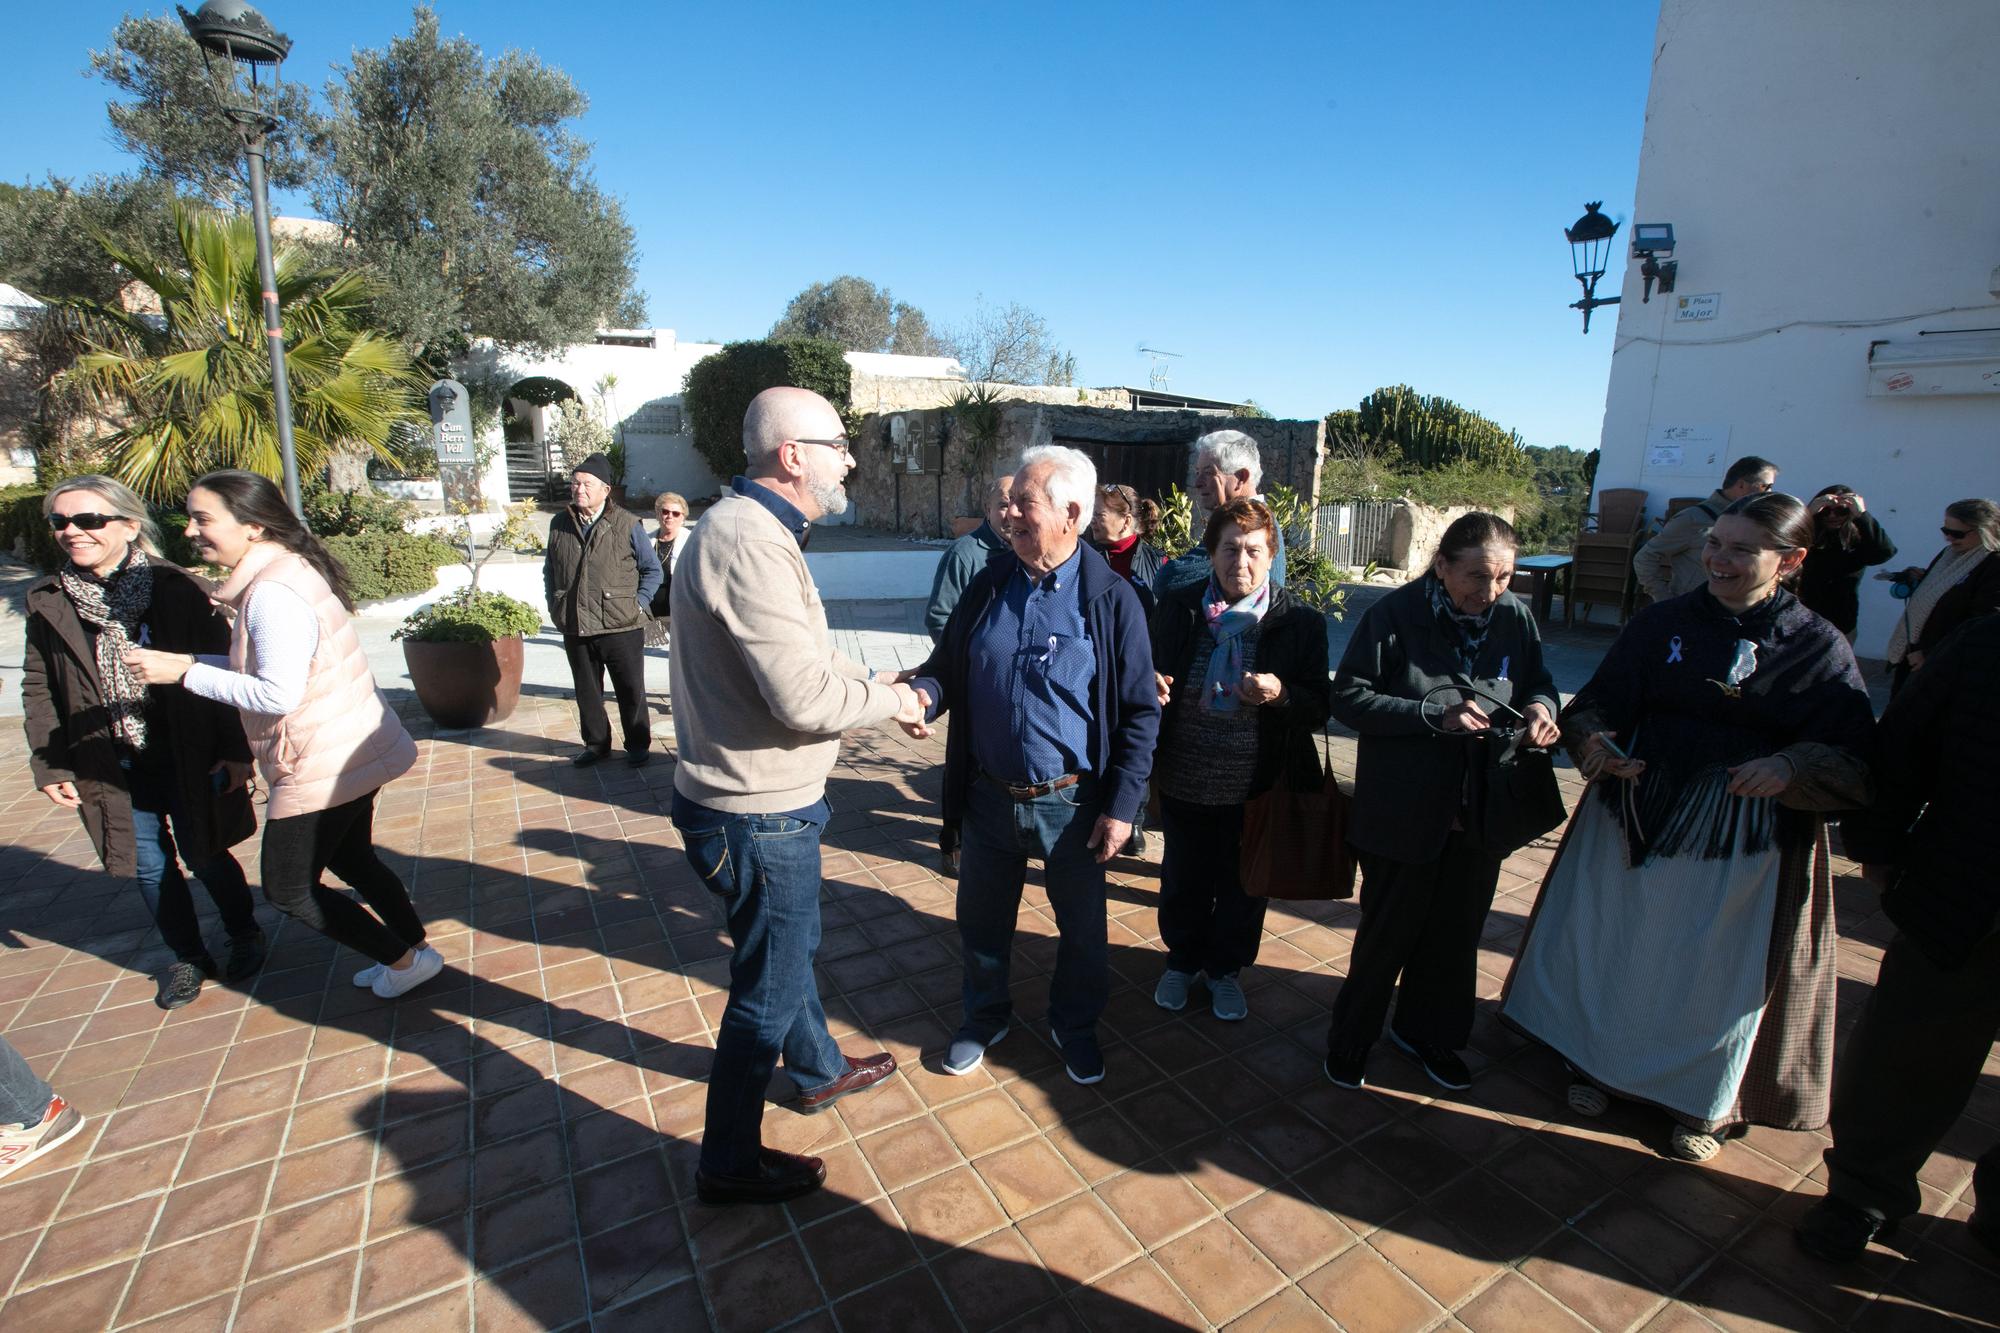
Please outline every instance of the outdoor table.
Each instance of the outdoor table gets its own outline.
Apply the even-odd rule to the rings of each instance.
[[[1546,625],[1550,616],[1553,585],[1557,575],[1566,575],[1573,562],[1572,556],[1564,554],[1548,554],[1518,557],[1515,565],[1516,577],[1525,576],[1530,579],[1530,598],[1533,611],[1538,623]]]

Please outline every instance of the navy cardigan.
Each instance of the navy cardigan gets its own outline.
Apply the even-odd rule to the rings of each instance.
[[[1147,621],[1137,593],[1097,551],[1084,544],[1079,569],[1079,596],[1085,626],[1096,656],[1096,673],[1092,685],[1093,727],[1089,759],[1090,769],[1103,785],[1103,813],[1128,823],[1135,820],[1144,800],[1160,719]],[[995,595],[1020,567],[1019,558],[1009,549],[996,554],[966,588],[947,622],[942,640],[916,672],[913,684],[931,695],[935,716],[957,709],[994,705],[968,699],[969,642],[972,634]],[[971,752],[971,726],[952,726],[947,737],[943,816],[948,822],[962,819],[968,786],[977,776]]]

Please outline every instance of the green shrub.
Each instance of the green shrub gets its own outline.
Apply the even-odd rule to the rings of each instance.
[[[202,566],[204,562],[184,533],[189,521],[186,512],[178,510],[155,510],[154,517],[161,533],[161,555],[173,563],[186,568],[196,568]]]
[[[392,637],[423,642],[486,642],[535,633],[541,627],[541,615],[534,607],[504,594],[466,589],[431,604],[410,615]]]
[[[0,488],[0,553],[12,556],[18,548],[23,558],[42,570],[52,572],[62,564],[65,558],[41,510],[47,492],[39,484]]]
[[[301,496],[305,520],[311,531],[322,537],[377,532],[404,533],[408,523],[417,516],[416,507],[409,502],[389,497],[371,487],[355,492],[337,492],[315,484],[305,489]]]
[[[750,401],[765,389],[782,385],[804,388],[826,397],[846,418],[851,406],[851,371],[839,343],[826,339],[804,338],[731,343],[695,364],[687,374],[684,386],[684,403],[698,452],[717,475],[726,478],[741,473],[745,463],[742,442],[743,420]]]
[[[462,555],[449,544],[434,537],[397,531],[365,530],[357,533],[328,535],[324,543],[347,570],[351,593],[357,601],[403,596],[428,591],[435,586],[437,568],[462,562]]]

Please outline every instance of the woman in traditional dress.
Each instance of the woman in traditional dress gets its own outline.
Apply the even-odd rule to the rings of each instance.
[[[1468,686],[1503,701],[1522,718],[1528,744],[1545,747],[1557,743],[1557,696],[1532,613],[1509,589],[1518,545],[1514,528],[1496,515],[1474,512],[1447,527],[1429,573],[1383,597],[1365,611],[1342,657],[1333,685],[1332,714],[1359,734],[1355,788],[1347,836],[1361,867],[1361,922],[1329,1028],[1326,1074],[1338,1087],[1364,1087],[1366,1061],[1395,999],[1390,1035],[1439,1086],[1463,1090],[1472,1080],[1460,1051],[1468,1045],[1475,1014],[1478,942],[1495,894],[1503,857],[1473,842],[1464,817],[1470,766],[1482,760],[1494,723],[1484,704],[1457,691]],[[1424,701],[1437,693],[1443,706],[1440,736],[1426,716]]]
[[[1830,622],[1852,642],[1858,619],[1860,578],[1865,569],[1893,559],[1897,549],[1875,517],[1867,512],[1865,498],[1845,484],[1834,484],[1822,488],[1809,503],[1815,532],[1801,570],[1796,594],[1807,607]]]
[[[1823,812],[1866,805],[1873,712],[1846,639],[1782,585],[1802,564],[1813,530],[1805,504],[1781,493],[1740,498],[1719,516],[1703,547],[1707,587],[1649,606],[1634,617],[1562,717],[1564,742],[1591,783],[1547,877],[1503,997],[1503,1018],[1564,1056],[1574,1073],[1568,1104],[1581,1115],[1601,1115],[1611,1094],[1659,1106],[1673,1116],[1670,1155],[1704,1162],[1748,1123],[1808,1131],[1826,1123],[1833,1047],[1836,941]]]
[[[270,794],[260,861],[265,895],[281,912],[371,960],[352,980],[384,999],[395,998],[437,975],[443,966],[403,883],[373,846],[372,825],[379,790],[415,765],[416,746],[381,695],[351,620],[353,606],[343,566],[303,524],[268,478],[225,469],[202,476],[188,493],[188,538],[206,560],[231,570],[215,599],[236,614],[227,656],[128,648],[125,661],[149,684],[180,683],[190,693],[235,706]],[[359,895],[374,912],[320,881],[329,868]]]
[[[114,478],[84,474],[52,487],[42,507],[68,562],[28,591],[23,696],[32,780],[53,803],[77,810],[107,873],[132,877],[175,961],[158,972],[157,1005],[177,1009],[198,997],[205,976],[244,981],[261,968],[266,945],[243,869],[229,849],[256,831],[249,787],[251,753],[236,712],[171,685],[149,686],[123,661],[126,648],[142,643],[174,654],[225,651],[230,631],[196,578],[157,556],[156,529],[141,498]],[[203,937],[182,860],[215,902],[229,944],[220,968]]]
[[[1239,876],[1246,801],[1303,772],[1320,781],[1312,737],[1323,729],[1331,703],[1324,616],[1268,581],[1276,539],[1274,517],[1261,501],[1238,498],[1213,513],[1203,539],[1213,571],[1209,583],[1176,588],[1161,599],[1150,620],[1150,634],[1163,711],[1154,772],[1162,806],[1164,838],[1159,923],[1168,958],[1153,999],[1162,1009],[1181,1011],[1198,976],[1205,976],[1213,1016],[1226,1021],[1243,1020],[1249,1011],[1238,973],[1257,958],[1268,899],[1246,895]]]
[[[1989,499],[1970,498],[1947,505],[1940,529],[1946,544],[1925,569],[1912,567],[1890,576],[1901,590],[1903,608],[1884,654],[1892,669],[1891,694],[1899,692],[1911,673],[1923,665],[1926,650],[1938,644],[1960,625],[1977,616],[2000,611],[2000,505]]]

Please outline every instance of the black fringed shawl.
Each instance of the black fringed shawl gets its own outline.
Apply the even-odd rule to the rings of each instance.
[[[1874,726],[1872,708],[1848,644],[1838,631],[1783,589],[1739,617],[1727,611],[1704,589],[1648,607],[1629,623],[1585,687],[1563,711],[1565,741],[1574,747],[1595,730],[1615,732],[1622,748],[1648,765],[1628,794],[1622,781],[1593,783],[1595,796],[1620,813],[1633,866],[1653,856],[1722,859],[1734,854],[1741,831],[1745,851],[1804,848],[1814,836],[1816,817],[1773,800],[1748,799],[1728,794],[1728,768],[1803,743],[1825,744],[1865,758]],[[1754,669],[1744,674],[1749,659],[1741,642],[1754,646]]]

